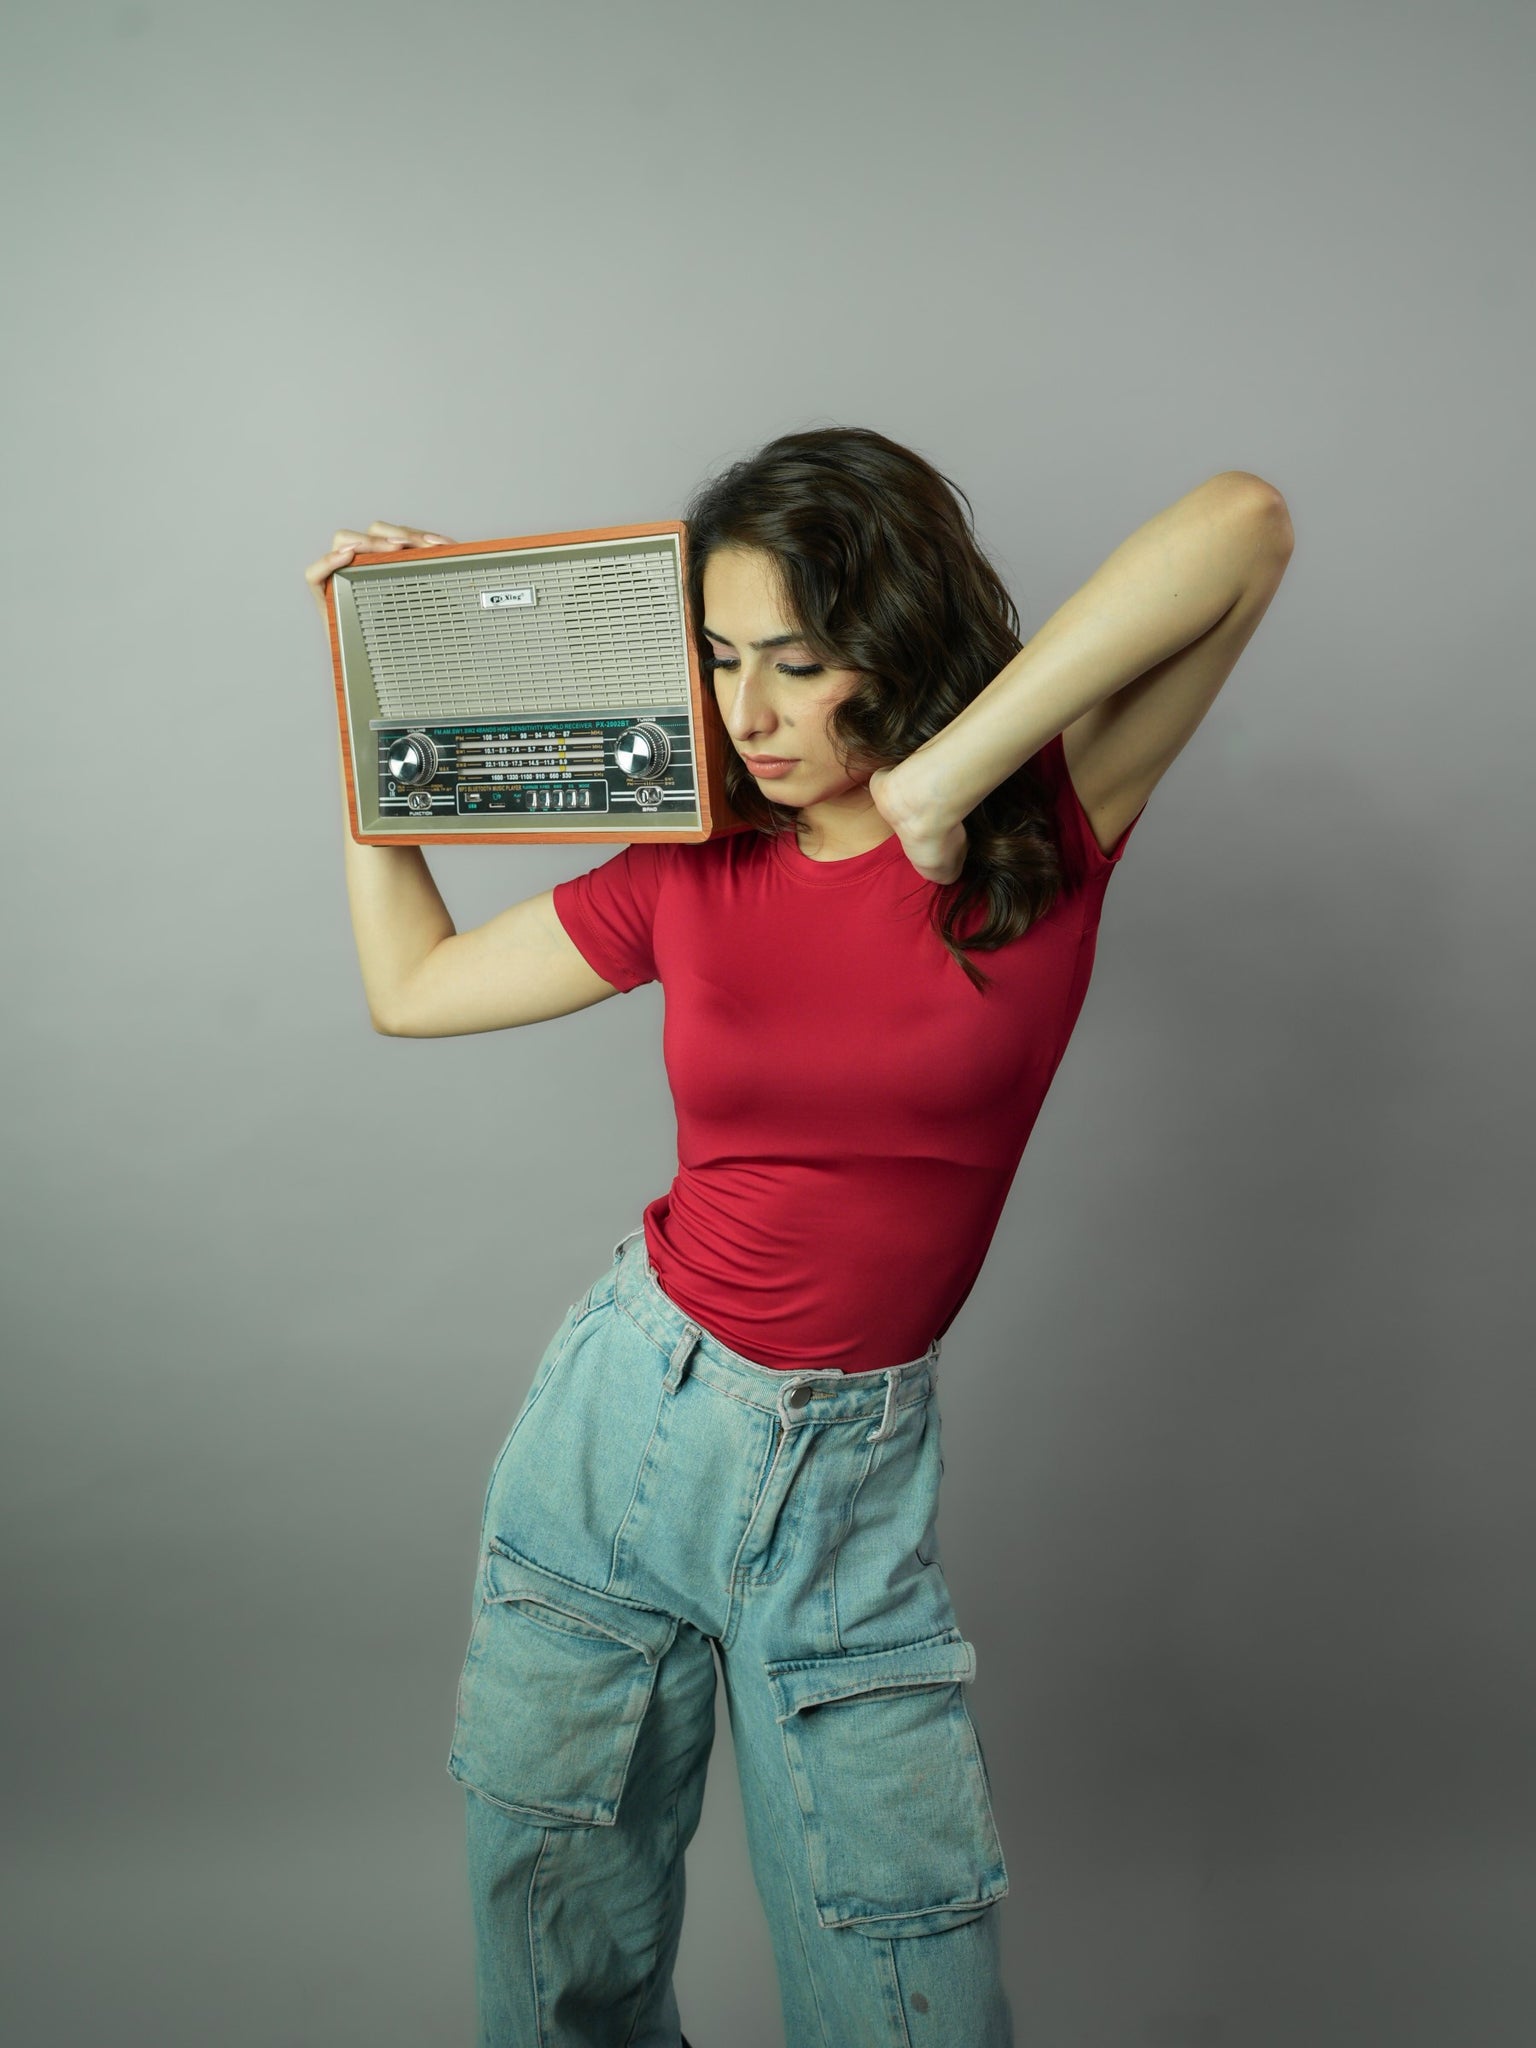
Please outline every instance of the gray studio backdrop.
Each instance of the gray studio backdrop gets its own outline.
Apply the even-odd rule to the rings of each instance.
[[[7,2048],[447,2048],[474,2038],[459,1791],[444,1771],[485,1479],[550,1331],[675,1168],[656,987],[523,1031],[409,1042],[370,1031],[344,897],[331,673],[303,571],[338,527],[387,517],[474,538],[676,517],[698,479],[793,426],[867,424],[917,448],[963,485],[1030,633],[1150,514],[1220,468],[1253,469],[1286,493],[1298,541],[1285,586],[1208,720],[1156,792],[1108,892],[1095,981],[976,1290],[945,1344],[945,1564],[967,1636],[1013,1890],[1000,1909],[1021,2048],[1527,2048],[1536,2031],[1531,1297],[1515,1266],[1529,1239],[1532,313],[1527,234],[1536,18],[1509,6],[1013,4],[243,5],[131,0],[7,10],[0,61],[5,190],[4,1474]],[[776,2048],[781,2030],[722,1706],[677,1978],[685,2026],[700,2048]],[[607,856],[606,848],[441,849],[431,867],[461,930]]]

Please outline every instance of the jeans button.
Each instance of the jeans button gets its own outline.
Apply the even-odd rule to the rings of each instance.
[[[804,1407],[810,1397],[811,1390],[809,1386],[803,1383],[795,1386],[788,1390],[785,1397],[786,1405],[795,1409],[800,1409]]]

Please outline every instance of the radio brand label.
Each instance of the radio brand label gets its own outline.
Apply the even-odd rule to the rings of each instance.
[[[485,608],[501,608],[509,606],[530,606],[536,603],[536,592],[532,587],[480,592],[480,607]]]

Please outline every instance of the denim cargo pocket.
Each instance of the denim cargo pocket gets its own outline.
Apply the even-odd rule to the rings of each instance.
[[[825,1928],[849,1928],[880,1938],[927,1934],[973,1919],[1008,1892],[1009,1881],[991,1807],[989,1778],[961,1687],[975,1675],[975,1648],[952,1630],[941,1637],[881,1651],[776,1661],[766,1666],[802,1820],[818,1919]]]
[[[678,1618],[582,1587],[521,1557],[493,1536],[487,1547],[480,1602],[460,1682],[449,1774],[498,1807],[544,1826],[614,1825],[636,1741],[653,1694],[658,1665],[676,1635]]]

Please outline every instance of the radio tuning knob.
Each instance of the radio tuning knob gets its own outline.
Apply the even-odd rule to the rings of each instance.
[[[421,733],[407,733],[391,742],[386,764],[388,775],[398,784],[409,787],[430,781],[437,772],[439,761],[438,749],[430,737]]]
[[[615,741],[614,758],[619,770],[629,776],[644,780],[657,778],[664,772],[671,759],[671,745],[668,735],[660,726],[650,722],[640,722],[623,731]]]

